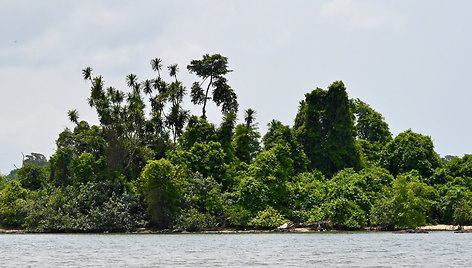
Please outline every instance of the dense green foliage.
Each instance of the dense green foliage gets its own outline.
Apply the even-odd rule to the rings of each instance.
[[[300,105],[292,127],[275,120],[269,123],[267,132],[261,139],[254,109],[245,109],[243,119],[238,123],[237,113],[239,105],[235,91],[229,86],[225,75],[230,72],[227,58],[215,53],[191,62],[186,68],[201,79],[191,86],[190,96],[193,103],[202,106],[202,113],[199,117],[182,108],[187,89],[178,78],[179,65],[169,64],[167,81],[161,74],[163,62],[158,58],[150,61],[155,77],[141,81],[133,73],[126,77],[128,90],[124,91],[105,86],[103,76],[94,76],[90,67],[83,69],[83,76],[91,88],[88,104],[97,111],[99,125],[92,125],[80,119],[78,110],[69,110],[68,116],[74,127],[61,132],[56,140],[57,150],[48,160],[38,152],[24,156],[22,167],[13,171],[6,177],[0,175],[0,226],[40,232],[116,232],[131,231],[141,228],[169,229],[195,231],[228,227],[274,228],[288,222],[299,224],[327,223],[340,229],[355,229],[372,226],[388,229],[414,227],[421,225],[438,223],[463,225],[472,224],[472,155],[438,158],[430,137],[408,130],[393,137],[382,115],[361,100],[348,98],[345,85],[339,80],[325,90],[318,88],[306,94]],[[219,125],[209,122],[205,115],[209,99],[222,108],[222,119]]]
[[[295,120],[294,127],[297,139],[304,149],[305,153],[311,162],[312,169],[317,169],[330,176],[336,172],[344,168],[352,168],[359,169],[362,167],[362,163],[359,150],[356,145],[355,140],[356,133],[352,113],[350,107],[350,102],[343,82],[339,81],[332,83],[327,91],[319,88],[305,95],[305,100],[300,103],[300,108]]]

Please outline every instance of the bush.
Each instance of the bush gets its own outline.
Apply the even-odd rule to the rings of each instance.
[[[45,181],[47,176],[45,167],[41,167],[33,164],[31,163],[25,163],[22,168],[21,168],[17,171],[17,175],[18,179],[21,184],[25,189],[34,190],[40,189]]]
[[[283,224],[288,221],[286,218],[273,208],[269,206],[264,210],[257,213],[256,215],[249,223],[250,226],[263,227],[267,227],[274,228],[279,226]]]
[[[358,228],[366,225],[367,221],[366,213],[354,202],[344,198],[336,199],[328,203],[327,208],[327,212],[328,218],[332,221],[334,225],[350,228]]]
[[[394,228],[414,228],[426,224],[426,218],[425,213],[430,209],[430,201],[429,199],[433,193],[433,188],[420,181],[420,178],[412,174],[408,174],[404,175],[401,175],[394,181],[391,189],[387,191],[384,197],[377,200],[372,210],[372,217],[373,223],[389,229]]]
[[[0,175],[0,190],[4,189],[6,187],[7,183],[7,182],[6,178],[2,175]]]
[[[226,209],[225,214],[226,217],[230,224],[234,226],[247,226],[251,218],[251,212],[245,209],[238,205],[236,205],[230,207]]]
[[[122,189],[118,183],[114,182],[91,182],[74,187],[70,186],[63,189],[59,188],[51,188],[45,189],[32,193],[25,206],[27,213],[25,225],[30,231],[41,232],[98,232],[109,231],[113,232],[122,231],[132,231],[147,224],[144,205],[138,195],[130,191]]]
[[[472,208],[470,205],[470,201],[463,199],[456,202],[454,211],[453,216],[454,223],[460,226],[466,225],[472,223]]]
[[[180,169],[169,161],[165,159],[149,161],[143,170],[140,179],[139,179],[145,194],[145,199],[148,205],[148,211],[151,216],[153,224],[158,228],[164,229],[170,227],[178,211],[178,207],[182,197],[183,185],[182,175]]]
[[[0,192],[0,225],[4,226],[13,227],[20,227],[24,224],[25,216],[26,216],[25,209],[25,201],[28,194],[28,190],[24,189],[18,181],[10,181]]]
[[[213,229],[218,227],[215,217],[207,213],[200,213],[196,208],[190,208],[190,209],[182,211],[179,216],[174,227],[175,228],[180,230],[191,231],[199,231],[207,229]]]
[[[213,177],[205,177],[201,174],[199,172],[195,172],[186,177],[185,193],[183,196],[184,206],[188,208],[192,207],[197,209],[202,212],[213,214],[221,214],[223,210],[221,191],[222,185],[217,182]]]

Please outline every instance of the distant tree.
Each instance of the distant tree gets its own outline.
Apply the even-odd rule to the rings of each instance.
[[[381,154],[381,165],[388,170],[395,176],[401,173],[408,172],[412,170],[417,170],[424,177],[428,177],[432,175],[435,168],[439,167],[440,163],[440,159],[439,158],[434,150],[434,146],[430,137],[415,133],[410,130],[401,133],[385,146]]]
[[[171,105],[170,110],[166,117],[166,123],[172,133],[174,148],[177,143],[177,138],[181,136],[184,128],[189,116],[189,111],[183,109],[182,106],[183,98],[185,94],[185,87],[177,79],[178,67],[176,63],[172,65],[168,66],[169,74],[170,76],[175,78],[175,81],[168,85],[165,96],[169,101]]]
[[[348,97],[343,82],[339,81],[332,83],[329,87],[327,92],[319,88],[305,95],[305,100],[300,103],[299,111],[296,117],[294,128],[298,142],[303,145],[304,150],[311,162],[312,169],[318,169],[329,176],[332,176],[335,172],[344,168],[351,168],[360,169],[362,165],[360,154],[355,142],[355,136],[356,134]]]
[[[78,123],[78,121],[79,115],[77,110],[75,108],[74,110],[70,110],[68,113],[68,114],[70,121],[76,124]]]
[[[93,155],[89,153],[83,152],[80,156],[73,160],[72,165],[72,169],[74,176],[74,183],[78,184],[81,183],[86,183],[90,181],[94,181],[96,178],[96,173],[98,173],[95,169],[96,165],[96,161]]]
[[[160,77],[160,71],[162,68],[162,60],[159,58],[154,58],[156,59],[152,59],[151,62],[152,69],[158,73],[158,77]]]
[[[459,225],[459,229],[462,229],[462,226],[472,223],[472,208],[469,200],[462,199],[462,200],[457,201],[454,208],[453,219],[455,224]]]
[[[441,160],[445,163],[447,163],[453,160],[454,159],[458,158],[458,156],[449,155],[445,155],[447,156],[441,157]]]
[[[392,140],[392,135],[389,129],[388,125],[384,120],[383,116],[372,108],[367,104],[358,99],[356,99],[352,101],[353,103],[353,112],[355,116],[356,122],[356,127],[357,137],[360,139],[366,140],[373,144],[377,143],[382,146],[386,144]]]
[[[447,162],[446,166],[451,176],[456,177],[472,177],[472,155],[470,154],[465,154],[462,158],[456,157],[452,158],[449,162]]]
[[[206,143],[195,142],[189,150],[176,150],[168,152],[168,158],[173,164],[181,166],[183,168],[188,172],[198,172],[204,177],[212,177],[226,189],[233,183],[228,180],[227,172],[229,167],[225,160],[225,154],[220,142],[210,141]]]
[[[148,95],[151,95],[153,91],[153,88],[152,81],[148,79],[146,79],[146,80],[142,82],[142,84],[143,92]]]
[[[197,142],[200,143],[207,143],[211,141],[217,141],[217,136],[216,129],[213,123],[209,123],[205,118],[199,118],[196,116],[191,116],[188,121],[188,123],[183,134],[182,135],[179,143],[182,148],[188,150]]]
[[[325,173],[327,169],[325,162],[326,160],[324,145],[327,133],[325,125],[325,100],[327,92],[318,87],[312,92],[305,94],[305,99],[300,102],[299,110],[295,118],[294,131],[298,143],[302,145],[305,153],[310,161],[311,167],[313,169],[317,169]]]
[[[191,89],[192,102],[195,104],[203,104],[202,111],[202,118],[206,118],[206,110],[207,100],[212,99],[216,104],[218,106],[222,105],[222,113],[231,112],[237,112],[238,110],[237,96],[233,90],[227,83],[225,76],[228,72],[232,72],[228,68],[227,58],[217,54],[211,55],[205,54],[201,60],[192,60],[190,64],[186,68],[192,73],[194,73],[203,80],[200,82],[194,82]],[[202,89],[202,85],[209,79],[206,89]],[[213,89],[210,98],[210,89]]]
[[[4,188],[6,187],[7,181],[6,177],[5,177],[2,175],[0,175],[0,191]]]
[[[472,200],[472,193],[471,188],[468,184],[470,183],[470,179],[457,177],[441,185],[435,185],[438,192],[438,197],[434,201],[436,213],[436,218],[439,222],[447,224],[461,224],[460,220],[465,215],[468,210],[467,206],[472,205],[469,200]]]
[[[268,125],[268,129],[266,133],[262,139],[264,145],[264,149],[269,149],[278,144],[287,145],[290,150],[290,156],[294,161],[294,172],[299,173],[307,171],[309,165],[309,161],[304,151],[302,146],[297,142],[295,138],[292,130],[289,126],[283,125],[280,121],[272,120]]]
[[[358,99],[351,100],[351,105],[355,119],[355,127],[357,135],[357,144],[361,147],[364,157],[369,161],[377,163],[380,157],[380,152],[385,145],[392,140],[392,135],[389,130],[388,124],[384,120],[383,116],[372,108],[367,104]]]
[[[110,167],[118,169],[123,163],[124,148],[114,143],[110,142],[111,139],[104,134],[104,129],[98,126],[91,126],[85,121],[80,121],[75,127],[73,131],[66,129],[61,133],[56,141],[57,149],[55,153],[50,157],[49,182],[56,186],[65,186],[73,184],[75,179],[75,165],[80,162],[79,158],[84,154],[96,160],[100,160],[101,178],[104,179],[114,177],[113,172],[110,171]]]
[[[289,151],[287,146],[278,144],[273,147],[258,154],[255,160],[250,164],[247,176],[242,178],[238,188],[239,202],[244,208],[254,213],[264,210],[268,205],[279,211],[286,210],[289,205],[290,198],[289,193],[289,189],[287,183],[290,179],[290,175],[293,174],[293,161],[289,156]]]
[[[358,173],[351,169],[345,169],[336,173],[326,184],[327,193],[326,200],[323,205],[323,209],[327,219],[331,220],[336,225],[351,228],[358,228],[367,225],[368,221],[368,215],[371,205],[366,189],[362,182],[364,178],[360,177]]]
[[[220,126],[217,130],[218,141],[219,141],[225,153],[225,159],[228,164],[234,161],[235,153],[235,148],[233,142],[233,138],[235,130],[236,122],[236,114],[232,112],[224,113],[223,119]]]
[[[233,145],[235,149],[235,154],[238,159],[242,162],[249,163],[253,160],[260,150],[259,140],[260,136],[257,127],[257,123],[255,123],[255,111],[251,109],[247,109],[245,113],[245,124],[238,124],[236,127]]]
[[[6,177],[7,182],[8,181],[17,180],[17,174],[18,168],[14,168],[16,169],[12,169]]]
[[[351,114],[348,97],[345,86],[342,81],[337,81],[330,85],[327,92],[326,123],[327,128],[326,151],[328,158],[328,175],[347,167],[356,169],[360,169],[362,165],[358,149],[355,144],[355,132],[354,123]]]
[[[290,181],[287,184],[289,189],[290,207],[291,211],[290,214],[292,222],[309,223],[319,222],[327,219],[324,214],[322,208],[329,188],[323,175],[320,171],[315,171],[309,172],[300,173],[292,177]]]
[[[176,64],[171,64],[173,65],[169,65],[168,68],[170,76],[175,78],[176,82],[177,80],[177,74],[179,70],[178,65]]]
[[[32,152],[31,154],[27,155],[25,155],[23,160],[23,164],[28,163],[30,163],[40,167],[49,165],[47,159],[43,154],[37,153]]]
[[[18,170],[17,175],[18,179],[24,188],[31,190],[36,190],[41,188],[44,182],[45,183],[47,178],[47,174],[44,168],[31,163],[26,163]]]
[[[58,148],[55,153],[51,156],[50,161],[51,166],[50,169],[50,174],[49,179],[51,184],[57,186],[66,186],[72,184],[72,177],[73,173],[72,168],[72,162],[74,157],[74,153],[72,147],[67,147],[63,148]]]
[[[255,118],[256,112],[252,109],[247,109],[245,112],[244,120],[245,120],[246,127],[249,128],[252,126],[255,120]]]
[[[0,226],[16,227],[16,228],[20,227],[24,224],[26,215],[25,210],[25,201],[28,195],[28,191],[22,187],[20,182],[13,180],[8,183],[4,189],[0,190]]]
[[[223,210],[223,201],[221,193],[222,185],[216,181],[213,177],[205,177],[198,172],[187,174],[185,181],[184,206],[188,208],[196,208],[199,212],[203,213],[220,214]]]
[[[177,78],[178,68],[176,64],[168,66],[170,76],[174,81],[167,84],[161,77],[162,61],[158,58],[151,60],[151,67],[157,74],[157,78],[140,81],[137,75],[133,74],[126,75],[126,83],[131,92],[125,93],[112,87],[105,88],[102,76],[92,76],[92,69],[88,67],[83,70],[84,79],[91,82],[91,93],[88,100],[90,106],[96,109],[106,142],[106,153],[105,160],[111,169],[125,174],[130,179],[136,179],[147,160],[157,157],[163,157],[170,147],[176,147],[177,140],[183,132],[188,116],[188,111],[184,110],[182,104],[185,88]],[[71,118],[75,120],[74,112],[70,112]],[[79,156],[83,152],[79,152],[75,156]],[[145,108],[150,103],[150,109]],[[149,110],[150,116],[145,115]],[[95,159],[100,159],[95,154]],[[149,103],[145,100],[149,97]]]

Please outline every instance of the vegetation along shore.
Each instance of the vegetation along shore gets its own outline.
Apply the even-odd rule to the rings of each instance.
[[[105,84],[105,79],[88,67],[83,70],[83,77],[90,85],[90,97],[86,100],[96,111],[100,123],[94,126],[81,119],[77,110],[69,110],[68,117],[75,126],[60,133],[56,141],[57,149],[49,160],[40,153],[26,154],[21,168],[13,170],[8,176],[0,176],[0,226],[7,232],[115,232],[202,231],[206,230],[233,231],[275,230],[284,231],[319,231],[320,224],[329,223],[330,230],[394,230],[419,227],[423,230],[433,230],[437,224],[464,226],[472,224],[472,155],[439,157],[430,137],[407,130],[393,137],[382,115],[362,100],[349,98],[343,81],[335,81],[326,89],[317,88],[308,92],[300,102],[293,125],[285,125],[275,119],[269,123],[267,132],[262,136],[258,129],[257,112],[249,108],[243,111],[244,116],[238,122],[237,113],[240,108],[236,93],[225,76],[231,71],[226,57],[214,53],[190,62],[185,68],[196,77],[193,85],[184,85],[179,79],[180,66],[171,63],[166,69],[158,57],[150,62],[155,77],[143,80],[133,73],[126,77],[126,90],[120,90]],[[207,120],[207,108],[211,104],[221,108],[222,123],[215,124]],[[183,102],[187,93],[194,105],[201,107],[201,114],[195,115],[184,109]]]

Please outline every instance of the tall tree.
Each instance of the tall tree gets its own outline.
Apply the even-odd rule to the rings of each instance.
[[[179,70],[178,66],[177,64],[173,64],[168,66],[169,74],[170,76],[175,78],[176,82],[177,80],[177,74]]]
[[[257,123],[255,123],[255,112],[252,108],[245,111],[245,124],[238,124],[236,127],[234,141],[235,154],[237,158],[241,161],[249,164],[256,156],[260,150],[259,138],[261,137],[257,127]]]
[[[205,54],[201,60],[192,60],[190,64],[186,68],[192,73],[194,73],[203,80],[200,82],[194,82],[191,89],[192,102],[195,104],[203,104],[202,111],[202,118],[206,118],[206,110],[207,100],[212,99],[216,104],[218,106],[222,105],[222,113],[231,112],[237,112],[238,109],[237,96],[231,87],[227,83],[225,76],[228,72],[232,72],[228,68],[227,58],[217,54],[211,55]],[[203,84],[209,79],[206,89],[202,88]],[[213,89],[210,98],[210,89]]]
[[[306,99],[300,102],[299,112],[297,114],[295,119],[294,130],[298,143],[302,145],[305,153],[310,161],[312,169],[318,169],[324,173],[327,169],[326,165],[325,146],[325,142],[327,133],[325,123],[325,100],[327,92],[319,88],[318,88],[311,92],[304,95]]]
[[[358,169],[362,166],[360,155],[355,143],[355,131],[354,124],[346,89],[342,81],[338,81],[331,84],[326,92],[319,88],[305,95],[305,100],[300,103],[299,111],[296,117],[294,126],[297,139],[303,145],[305,153],[311,161],[311,168],[318,169],[329,176],[344,168],[353,168]]]
[[[49,164],[46,157],[42,154],[40,153],[36,153],[32,152],[31,154],[27,155],[25,155],[23,162],[23,164],[28,163],[30,163],[40,167],[49,165]]]
[[[158,73],[158,77],[160,77],[160,71],[162,68],[162,60],[159,58],[154,58],[156,59],[152,59],[151,62],[152,69]]]
[[[383,116],[372,108],[367,104],[358,99],[351,100],[351,106],[355,119],[355,123],[357,142],[362,152],[363,158],[369,162],[376,164],[380,158],[380,152],[385,145],[392,140],[392,135],[387,124],[384,120]]]
[[[87,67],[82,71],[84,79],[91,82],[91,93],[88,99],[89,105],[96,109],[106,142],[106,150],[105,161],[112,170],[124,172],[130,178],[136,178],[141,169],[149,156],[149,153],[144,153],[149,142],[146,138],[148,129],[147,120],[145,116],[145,109],[146,105],[140,90],[144,89],[145,94],[151,94],[152,83],[150,81],[140,82],[135,74],[131,74],[126,77],[127,86],[131,89],[131,92],[125,93],[112,87],[105,88],[102,76],[93,76],[91,67]],[[69,115],[74,120],[75,114],[70,112]],[[73,157],[77,157],[82,154],[80,152]]]
[[[79,115],[77,110],[75,109],[68,111],[68,114],[70,121],[76,124],[78,123],[78,121]]]
[[[227,163],[231,163],[234,159],[235,149],[233,143],[232,144],[236,123],[236,114],[232,112],[224,114],[222,122],[220,126],[217,131],[218,139],[225,153],[225,157],[227,161]]]
[[[177,142],[177,138],[181,136],[184,128],[189,116],[189,112],[183,109],[182,106],[183,98],[185,94],[185,88],[182,84],[177,78],[177,74],[179,70],[177,63],[172,65],[168,66],[169,74],[170,76],[175,78],[175,81],[169,84],[167,89],[165,93],[167,100],[169,101],[171,106],[169,111],[166,117],[166,123],[172,133],[173,143],[175,148]]]
[[[326,151],[328,158],[328,168],[327,173],[332,174],[346,167],[360,169],[362,165],[359,151],[356,146],[355,139],[356,134],[348,96],[344,85],[342,81],[337,81],[329,86],[327,95],[326,118],[327,137],[326,142]]]

